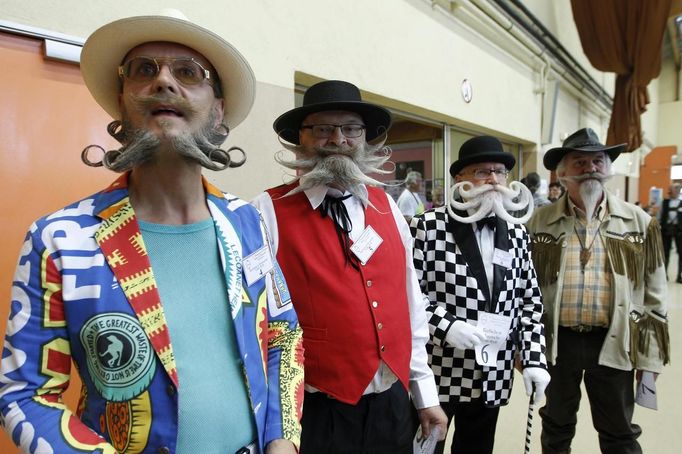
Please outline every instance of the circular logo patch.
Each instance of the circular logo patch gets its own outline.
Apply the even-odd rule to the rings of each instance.
[[[154,352],[146,335],[137,318],[124,313],[107,313],[97,315],[86,322],[80,331],[80,338],[86,352],[88,370],[96,388],[103,397],[109,401],[120,402],[131,399],[144,391],[148,386],[154,375],[156,365]]]

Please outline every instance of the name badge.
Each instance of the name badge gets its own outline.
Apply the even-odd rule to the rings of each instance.
[[[504,347],[510,330],[511,322],[511,317],[491,313],[483,312],[479,314],[477,327],[482,330],[486,338],[484,342],[475,347],[475,357],[478,365],[496,368],[497,362],[497,358],[499,350]]]
[[[367,226],[360,236],[350,248],[363,265],[367,263],[373,254],[384,240],[382,239],[371,226]]]
[[[508,269],[511,267],[512,261],[512,256],[509,252],[501,250],[502,249],[495,248],[493,255],[493,264],[496,264]]]
[[[250,286],[257,281],[262,278],[275,267],[274,266],[268,246],[264,246],[249,255],[243,259],[243,267],[244,273],[248,286]]]

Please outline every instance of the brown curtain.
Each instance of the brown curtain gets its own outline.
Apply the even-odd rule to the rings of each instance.
[[[670,12],[671,0],[571,0],[573,14],[584,51],[593,66],[600,71],[617,73],[612,116],[608,131],[607,144],[628,143],[628,151],[635,151],[642,143],[640,115],[644,112],[649,101],[647,86],[652,79],[659,75],[661,64],[661,46],[667,20]]]

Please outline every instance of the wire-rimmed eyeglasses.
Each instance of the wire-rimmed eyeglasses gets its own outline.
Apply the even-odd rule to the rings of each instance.
[[[149,82],[156,78],[160,71],[163,64],[167,64],[171,73],[176,80],[184,85],[195,85],[199,84],[205,80],[211,80],[211,76],[210,71],[206,69],[198,62],[192,58],[188,57],[172,58],[159,58],[143,56],[139,56],[130,59],[118,68],[119,77],[128,79],[134,82]]]

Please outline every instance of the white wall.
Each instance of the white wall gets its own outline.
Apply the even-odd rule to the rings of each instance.
[[[253,113],[234,133],[228,145],[239,144],[247,149],[249,160],[243,169],[209,177],[231,188],[239,195],[250,197],[264,187],[280,183],[286,178],[271,157],[280,148],[270,125],[276,116],[294,106],[293,90],[296,71],[327,79],[337,78],[352,81],[362,89],[420,112],[432,112],[434,119],[502,136],[506,139],[540,150],[541,95],[535,91],[540,87],[539,64],[523,62],[503,50],[498,40],[512,39],[500,28],[499,36],[489,40],[424,0],[212,0],[201,2],[186,0],[107,0],[93,1],[71,0],[0,0],[0,19],[85,38],[98,27],[117,18],[143,14],[155,14],[166,8],[179,8],[192,20],[222,35],[242,52],[251,64],[257,77],[259,91]],[[613,77],[591,69],[582,51],[571,15],[570,0],[543,1],[529,0],[527,4],[564,43],[606,89],[612,91]],[[565,86],[560,93],[553,142],[542,149],[560,145],[562,136],[584,126],[594,127],[604,139],[609,116],[598,117]],[[464,78],[471,80],[474,100],[468,104],[461,99],[460,84]],[[657,135],[656,120],[651,120],[655,133],[647,132],[647,138]]]

